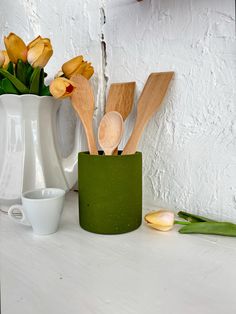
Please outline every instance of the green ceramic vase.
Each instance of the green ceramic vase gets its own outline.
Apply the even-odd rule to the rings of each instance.
[[[102,234],[119,234],[129,232],[135,230],[140,226],[142,219],[142,154],[138,152],[132,155],[104,156],[106,155],[91,155],[87,152],[81,152],[78,156],[78,164],[79,170],[78,178],[79,200],[79,216],[80,226],[84,229],[91,232]]]

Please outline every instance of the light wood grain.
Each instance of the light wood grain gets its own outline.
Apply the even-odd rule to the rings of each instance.
[[[120,113],[116,111],[110,111],[105,114],[102,119],[99,126],[98,131],[98,140],[100,145],[104,151],[106,156],[107,155],[112,155],[113,152],[119,144],[121,140],[123,133],[124,128],[123,123],[123,119]]]
[[[126,83],[115,83],[111,84],[108,95],[107,100],[105,111],[106,112],[112,111],[116,111],[120,113],[122,116],[124,121],[130,113],[132,109],[133,105],[135,88],[135,82],[128,82]]]
[[[94,136],[93,125],[94,103],[94,97],[92,89],[88,80],[80,75],[75,75],[70,78],[76,84],[76,88],[72,94],[71,99],[73,108],[78,114],[84,127],[87,139],[88,149],[91,155],[97,155],[98,153]]]
[[[105,112],[113,111],[117,111],[118,112],[122,115],[123,119],[124,122],[132,110],[134,101],[134,95],[136,82],[126,82],[124,83],[115,83],[111,84],[108,95],[105,110]],[[117,155],[118,153],[118,147],[114,150],[113,155]]]
[[[122,154],[126,155],[127,154],[133,154],[136,152],[139,140],[146,125],[153,115],[160,107],[163,99],[165,95],[170,82],[173,76],[174,72],[162,72],[160,73],[153,73],[149,76],[139,99],[137,107],[137,116],[134,128],[132,133],[124,149]]]

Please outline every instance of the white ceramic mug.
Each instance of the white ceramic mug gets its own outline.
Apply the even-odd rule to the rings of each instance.
[[[14,205],[9,208],[8,214],[10,218],[19,223],[26,225],[31,225],[35,234],[42,235],[46,235],[54,233],[57,231],[61,215],[63,208],[65,195],[65,191],[61,189],[53,188],[45,188],[24,192],[21,198],[22,200],[22,205]],[[13,212],[16,210],[21,212],[21,218],[17,218],[18,215]]]

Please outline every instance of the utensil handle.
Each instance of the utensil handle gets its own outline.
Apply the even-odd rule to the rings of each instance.
[[[117,156],[118,154],[118,147],[114,150],[112,155]]]
[[[129,155],[134,154],[137,150],[138,144],[146,123],[137,123],[137,120],[131,135],[128,141],[123,150],[122,155]]]
[[[132,134],[127,143],[124,149],[123,150],[122,155],[130,155],[135,153],[136,152],[136,148],[138,144],[138,139],[135,138],[135,141],[134,138],[133,134]]]
[[[87,139],[88,147],[88,148],[90,155],[98,155],[98,152],[94,136],[92,123],[90,124],[86,124],[86,127],[84,124],[84,127]],[[82,122],[83,124],[83,119]]]
[[[18,205],[13,205],[9,208],[8,213],[9,218],[10,218],[16,222],[24,225],[31,226],[31,225],[25,215],[23,208],[23,207],[24,206],[16,204]],[[21,215],[21,218],[17,218],[18,215],[19,217],[19,211]],[[13,212],[15,211],[13,210],[17,210],[17,214]]]

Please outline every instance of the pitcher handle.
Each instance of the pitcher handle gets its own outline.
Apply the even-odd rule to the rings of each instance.
[[[62,159],[62,166],[67,182],[69,188],[72,188],[75,184],[77,182],[78,176],[78,154],[81,144],[79,128],[79,124],[78,119],[77,117],[75,132],[75,141],[73,149],[71,153],[68,157]]]

